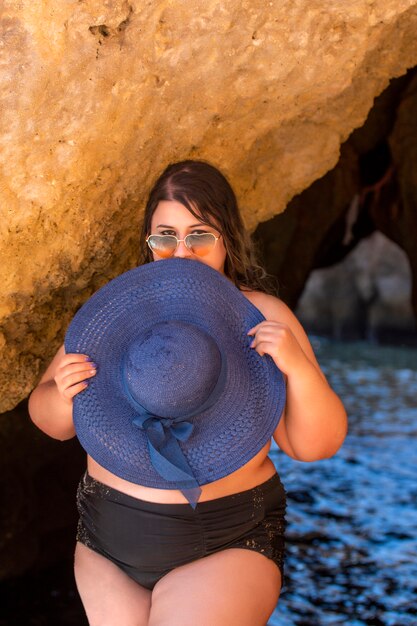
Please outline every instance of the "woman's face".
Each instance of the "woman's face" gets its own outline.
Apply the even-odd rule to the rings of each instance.
[[[197,219],[185,206],[176,201],[164,201],[159,202],[153,214],[151,221],[151,234],[159,234],[174,235],[179,239],[184,239],[186,235],[193,233],[210,232],[217,236],[221,234],[219,231]],[[173,256],[187,258],[203,262],[223,274],[226,257],[226,250],[224,244],[223,238],[221,235],[215,245],[205,256],[200,257],[193,254],[185,245],[183,241],[179,244]],[[163,258],[152,252],[154,261],[163,260]]]

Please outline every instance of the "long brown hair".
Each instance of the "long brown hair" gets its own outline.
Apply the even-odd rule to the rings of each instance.
[[[216,168],[207,162],[199,160],[185,160],[169,165],[157,179],[150,193],[146,206],[140,239],[141,263],[147,263],[153,260],[152,254],[145,241],[151,229],[151,220],[158,203],[163,200],[174,200],[185,206],[194,217],[219,231],[222,235],[227,254],[224,269],[225,273],[238,288],[258,290],[273,294],[278,293],[274,277],[267,274],[258,261],[255,245],[243,223],[235,194],[225,176]]]

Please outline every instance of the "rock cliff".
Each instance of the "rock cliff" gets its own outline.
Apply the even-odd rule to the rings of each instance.
[[[259,0],[232,0],[225,4],[212,0],[147,2],[143,1],[17,2],[5,0],[0,19],[3,62],[1,66],[0,191],[1,306],[0,311],[0,343],[3,355],[0,377],[0,411],[8,410],[28,394],[45,364],[62,341],[64,330],[75,309],[100,285],[137,262],[137,230],[146,193],[153,179],[168,162],[191,156],[207,159],[221,167],[234,185],[249,228],[282,211],[290,200],[336,164],[341,143],[364,121],[376,95],[395,77],[417,63],[417,2],[413,0],[357,0],[347,3],[331,3],[320,0],[297,0],[264,3]]]

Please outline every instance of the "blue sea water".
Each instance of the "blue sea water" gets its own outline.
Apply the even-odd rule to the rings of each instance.
[[[340,344],[313,337],[312,342],[319,360],[331,384],[343,400],[349,416],[349,432],[344,444],[334,457],[313,463],[303,463],[292,460],[276,448],[270,453],[287,491],[286,579],[277,608],[269,622],[269,626],[417,626],[417,350],[413,348],[383,347],[364,343]]]

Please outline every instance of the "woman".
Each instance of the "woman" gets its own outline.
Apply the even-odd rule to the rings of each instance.
[[[329,386],[317,362],[306,334],[288,307],[267,290],[264,272],[256,263],[251,242],[240,216],[235,196],[227,180],[216,168],[202,161],[185,161],[169,166],[154,184],[146,207],[141,238],[142,262],[147,263],[174,257],[185,258],[205,264],[230,280],[265,318],[247,331],[252,340],[251,348],[261,356],[268,355],[283,374],[286,382],[286,404],[273,436],[280,448],[289,456],[300,461],[313,461],[330,457],[340,448],[346,435],[347,421],[342,403]],[[259,536],[247,534],[226,549],[219,548],[174,568],[149,585],[139,583],[116,558],[107,558],[84,532],[81,523],[75,554],[75,575],[78,588],[91,626],[103,626],[117,624],[141,626],[196,626],[261,626],[266,624],[277,603],[282,583],[282,551],[261,549]],[[29,410],[33,422],[50,436],[62,440],[75,436],[72,407],[74,398],[88,388],[88,381],[96,376],[97,370],[87,354],[67,353],[62,345],[30,397]],[[89,499],[105,492],[121,499],[128,509],[141,502],[156,511],[175,511],[187,501],[182,490],[154,488],[126,480],[97,462],[89,454],[86,477],[79,493],[81,517]],[[198,500],[203,516],[205,510],[220,511],[230,503],[237,493],[247,503],[250,495],[279,480],[274,466],[268,455],[270,439],[253,457],[236,470],[216,480],[202,484]],[[282,538],[285,495],[276,485],[276,502],[267,523],[257,522],[256,528],[274,540],[276,548]]]

